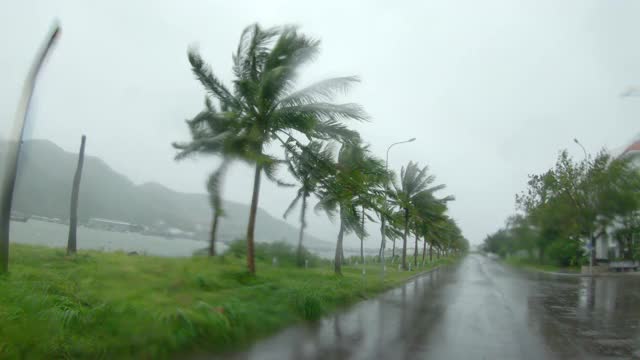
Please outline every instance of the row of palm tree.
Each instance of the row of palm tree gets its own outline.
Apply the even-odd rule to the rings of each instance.
[[[230,163],[236,159],[255,166],[253,189],[247,231],[247,265],[250,273],[255,273],[254,246],[255,223],[262,175],[282,186],[296,186],[277,179],[276,170],[284,165],[299,183],[296,195],[284,214],[286,218],[299,204],[300,210],[300,231],[298,245],[298,264],[302,265],[303,242],[308,207],[312,197],[317,198],[316,211],[324,211],[331,219],[338,217],[339,223],[335,257],[335,272],[340,274],[344,256],[342,244],[345,234],[354,233],[360,238],[362,260],[367,221],[375,221],[373,214],[381,221],[381,258],[384,254],[387,237],[394,241],[402,237],[402,265],[407,268],[406,254],[408,235],[415,234],[414,264],[418,258],[418,239],[423,238],[423,261],[427,242],[440,251],[463,247],[464,241],[455,223],[445,215],[447,202],[454,199],[450,196],[439,198],[435,195],[445,185],[433,185],[435,177],[412,161],[402,169],[398,182],[382,161],[373,155],[358,133],[347,126],[348,121],[362,121],[368,118],[361,106],[352,103],[338,104],[332,102],[338,94],[344,93],[360,79],[352,76],[327,79],[297,90],[295,84],[300,68],[318,54],[320,42],[302,34],[294,27],[289,26],[264,29],[255,23],[244,30],[233,58],[233,88],[228,88],[214,74],[195,49],[189,49],[188,56],[194,74],[207,92],[204,110],[187,122],[192,140],[172,144],[178,151],[176,160],[198,154],[209,154],[221,157],[223,161],[210,177],[207,185],[214,213],[209,254],[215,255],[216,228],[222,213],[221,180]],[[268,152],[275,144],[284,149],[284,155],[279,158]],[[449,239],[445,247],[441,239]]]

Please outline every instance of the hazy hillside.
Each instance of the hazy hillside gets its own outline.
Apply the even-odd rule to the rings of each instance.
[[[152,226],[162,222],[170,226],[186,230],[199,232],[202,238],[206,238],[209,227],[211,212],[206,195],[179,193],[155,183],[136,185],[126,177],[118,173],[97,157],[86,156],[79,200],[79,218],[80,222],[96,217],[118,220]],[[71,184],[77,161],[77,154],[68,153],[48,140],[31,140],[23,144],[17,185],[12,209],[29,214],[66,219],[69,213],[70,194]],[[297,241],[297,229],[259,209],[256,236],[258,241],[285,240],[292,243]],[[221,240],[229,240],[244,236],[248,217],[248,205],[226,201],[225,206],[226,217],[221,220],[219,233]],[[329,242],[323,242],[312,236],[307,236],[307,245],[330,246]],[[4,152],[5,144],[0,144],[0,159]]]

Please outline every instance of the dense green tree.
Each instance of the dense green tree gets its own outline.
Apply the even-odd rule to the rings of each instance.
[[[355,77],[342,77],[325,80],[295,91],[295,85],[301,66],[315,58],[319,51],[319,41],[299,33],[295,27],[277,27],[265,29],[255,23],[243,30],[237,50],[233,57],[233,90],[229,89],[217,78],[195,49],[190,50],[189,57],[193,72],[209,94],[220,102],[224,109],[221,116],[230,121],[227,132],[231,134],[232,143],[240,146],[248,159],[252,159],[255,164],[254,180],[247,232],[247,258],[249,273],[255,273],[254,248],[254,234],[262,172],[271,180],[277,181],[274,176],[279,160],[265,152],[272,142],[278,141],[282,144],[296,133],[314,139],[336,139],[342,141],[353,137],[355,133],[340,123],[348,119],[363,120],[367,116],[358,104],[335,104],[330,102],[336,94],[344,92],[359,80]]]
[[[549,261],[563,266],[580,264],[583,256],[583,244],[589,244],[593,250],[598,239],[607,235],[607,231],[615,224],[618,228],[614,235],[620,239],[631,239],[635,231],[633,218],[640,206],[638,199],[640,184],[638,173],[633,169],[626,158],[614,158],[604,151],[580,161],[573,160],[566,151],[561,151],[554,167],[541,174],[530,176],[527,190],[516,196],[517,205],[523,214],[512,217],[508,220],[505,228],[487,237],[485,244],[486,249],[504,256],[525,249],[531,258],[535,247],[539,261]],[[595,250],[590,254],[595,263]]]
[[[626,260],[640,260],[640,253],[638,253],[638,245],[640,245],[640,241],[636,241],[640,236],[640,213],[637,209],[636,211],[631,211],[620,217],[619,222],[620,227],[616,229],[613,235],[618,243],[621,250],[621,257]]]

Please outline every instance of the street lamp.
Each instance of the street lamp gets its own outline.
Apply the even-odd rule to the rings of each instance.
[[[388,170],[388,164],[389,152],[392,147],[399,144],[407,143],[412,142],[416,140],[416,138],[411,138],[411,139],[399,142],[394,143],[392,144],[387,148],[386,155],[385,170]]]
[[[577,138],[573,138],[574,142],[582,148],[584,154],[585,160],[588,158],[586,150],[583,145],[579,142]]]
[[[592,245],[590,241],[588,245],[589,253],[589,274],[592,275],[593,259],[593,251],[595,250],[593,247],[593,243]],[[582,148],[584,154],[585,162],[588,158],[587,153],[585,147],[579,142],[577,138],[573,138],[574,142]]]
[[[413,142],[417,139],[415,137],[407,140],[394,143],[388,146],[386,153],[385,170],[388,171],[389,152],[392,147],[396,145]],[[386,245],[386,237],[382,244],[381,259],[382,272],[381,273],[382,281],[384,281],[385,268],[386,266],[384,257]],[[381,217],[382,227],[382,236],[385,236],[386,225],[386,221],[384,216]]]

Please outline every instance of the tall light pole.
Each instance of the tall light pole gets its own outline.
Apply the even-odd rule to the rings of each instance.
[[[399,144],[408,143],[412,142],[416,140],[416,138],[411,138],[411,139],[399,142],[394,143],[392,144],[387,148],[386,155],[385,169],[388,170],[388,164],[389,152],[392,147]]]
[[[381,235],[383,238],[382,244],[381,259],[382,272],[381,273],[382,281],[384,281],[384,277],[386,265],[384,256],[385,252],[386,244],[385,232],[386,228],[386,219],[384,215],[381,218],[381,225],[382,231]],[[417,139],[415,137],[408,140],[397,142],[389,145],[386,152],[385,171],[388,172],[388,168],[389,152],[392,147],[400,144],[413,142]],[[386,203],[386,198],[385,201]]]
[[[579,142],[577,138],[575,138],[573,139],[575,143],[581,147],[583,151],[585,160],[587,160],[588,157],[587,154],[585,147]]]
[[[593,259],[594,245],[589,242],[589,247],[588,245],[589,251],[589,274],[592,275]],[[588,158],[588,156],[585,147],[579,142],[577,138],[573,138],[574,142],[582,148],[584,154],[584,158],[586,162]]]

